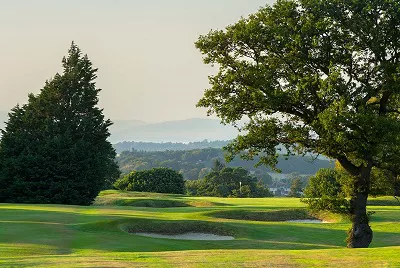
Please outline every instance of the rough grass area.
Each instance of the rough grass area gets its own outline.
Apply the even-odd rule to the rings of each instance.
[[[256,221],[262,221],[273,222],[295,220],[305,220],[307,219],[312,220],[319,219],[310,214],[306,209],[284,209],[282,210],[260,211],[234,210],[229,210],[212,212],[208,214],[213,217],[220,218],[241,220]]]
[[[304,213],[305,206],[297,198],[221,198],[122,192],[116,191],[103,191],[96,201],[97,205],[87,207],[54,205],[0,204],[0,267],[249,267],[400,267],[398,255],[400,248],[400,206],[372,206],[368,208],[376,212],[371,217],[371,225],[374,232],[374,239],[369,249],[345,249],[345,240],[346,232],[350,227],[350,222],[336,215],[322,215],[323,219],[328,216],[334,218],[335,222],[324,224],[292,223],[280,221],[264,221],[265,217],[277,219],[287,219],[282,211]],[[170,234],[178,234],[186,232],[203,232],[234,236],[235,240],[223,241],[207,241],[177,240],[139,236],[131,233],[140,231]],[[155,200],[166,203],[180,202],[197,205],[161,208],[157,207],[138,207],[122,205],[129,199],[134,203],[144,200]],[[215,217],[220,213],[225,216],[240,215],[240,220],[226,217]]]

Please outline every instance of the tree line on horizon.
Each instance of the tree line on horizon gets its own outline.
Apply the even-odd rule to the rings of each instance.
[[[119,190],[145,192],[150,192],[176,194],[185,194],[191,196],[203,196],[226,197],[246,198],[259,197],[272,197],[273,195],[265,184],[256,177],[251,175],[249,171],[241,167],[226,167],[220,160],[215,160],[210,172],[203,178],[197,180],[185,181],[181,173],[169,168],[162,167],[145,170],[133,171],[123,176],[114,183],[114,187]]]
[[[183,150],[204,149],[211,148],[221,148],[229,144],[230,141],[221,140],[211,141],[207,140],[203,140],[203,141],[183,143],[181,142],[152,142],[130,141],[125,141],[113,144],[117,154],[119,154],[125,151],[130,151],[134,150],[139,151],[165,151],[170,150],[174,151]]]
[[[144,170],[159,167],[164,167],[173,169],[181,173],[185,180],[194,180],[204,178],[211,170],[214,161],[217,160],[224,162],[225,152],[222,148],[209,148],[205,149],[186,150],[172,151],[140,151],[134,150],[122,152],[116,159],[122,173],[125,174],[135,170]],[[291,156],[286,160],[286,156],[280,155],[280,161],[277,166],[284,174],[295,173],[310,175],[314,174],[321,168],[334,167],[334,163],[327,160],[317,159],[313,160],[309,157],[295,156]],[[245,160],[237,157],[226,163],[227,167],[242,167],[249,171],[257,177],[267,184],[271,184],[272,180],[268,173],[274,171],[266,166],[255,166],[259,160],[259,157],[252,160]]]

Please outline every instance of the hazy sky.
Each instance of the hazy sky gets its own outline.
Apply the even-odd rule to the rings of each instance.
[[[61,70],[61,59],[66,54],[72,40],[86,53],[98,69],[98,86],[103,89],[100,96],[100,106],[104,108],[106,116],[112,119],[136,119],[151,122],[156,122],[206,116],[205,109],[196,108],[195,104],[208,86],[207,76],[213,72],[212,68],[203,64],[200,52],[193,45],[200,34],[205,34],[212,29],[221,29],[274,0],[84,0],[0,0],[0,110],[7,111],[18,103],[25,103],[29,92],[38,93],[46,80]]]

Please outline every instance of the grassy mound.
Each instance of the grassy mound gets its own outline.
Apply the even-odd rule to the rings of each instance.
[[[309,214],[308,210],[302,209],[283,209],[285,210],[262,211],[233,210],[228,210],[212,212],[207,215],[218,218],[233,219],[239,220],[256,221],[263,221],[272,222],[294,220],[307,220],[305,219],[313,220],[317,218]]]
[[[173,200],[168,200],[148,199],[118,199],[114,200],[113,205],[120,206],[144,207],[162,208],[181,207],[185,207],[190,206],[186,203],[181,201]]]
[[[185,207],[203,207],[228,206],[225,204],[206,201],[186,200],[162,199],[140,198],[136,199],[130,198],[98,198],[94,205],[101,206],[122,206],[141,207],[162,208]]]
[[[209,233],[217,235],[229,236],[233,236],[235,233],[233,229],[221,223],[212,222],[204,221],[197,221],[183,220],[179,221],[169,220],[144,220],[140,219],[120,224],[121,229],[129,233],[136,233],[141,232],[161,234],[172,235],[183,234],[191,232],[202,233]]]
[[[207,207],[224,206],[230,206],[230,205],[225,203],[215,202],[201,200],[197,200],[189,201],[189,200],[185,203],[189,206],[194,207]]]
[[[227,206],[227,204],[217,202],[213,202],[204,200],[193,199],[186,197],[182,195],[172,194],[150,193],[142,192],[120,191],[112,190],[108,190],[102,192],[96,199],[94,203],[95,206],[122,206],[141,207],[162,208],[185,207],[204,207]]]

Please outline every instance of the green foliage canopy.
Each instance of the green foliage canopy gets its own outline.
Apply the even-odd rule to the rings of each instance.
[[[308,184],[304,191],[305,197],[302,202],[307,203],[312,210],[327,210],[337,213],[350,214],[350,199],[353,192],[354,182],[355,178],[349,174],[342,168],[330,169],[332,168],[322,168],[315,175],[310,177]],[[393,185],[398,184],[398,179],[391,176],[385,171],[373,168],[371,172],[371,190],[370,194],[375,196],[382,195],[393,195],[394,193]]]
[[[304,191],[305,197],[301,202],[308,204],[311,210],[326,210],[337,213],[349,214],[350,202],[345,198],[349,196],[346,193],[346,186],[351,178],[343,170],[325,168],[320,170],[313,176],[309,178],[308,184]]]
[[[150,170],[134,171],[116,181],[114,185],[117,189],[130,191],[149,192],[165,193],[178,194],[183,194],[185,189],[184,182],[182,175],[175,171],[171,169],[165,168],[154,168]]]
[[[218,166],[218,168],[214,169],[202,179],[191,181],[186,181],[187,192],[189,195],[204,196],[229,197],[268,197],[273,196],[263,183],[257,180],[257,178],[250,176],[249,171],[240,167],[235,168]]]
[[[341,184],[340,183],[340,177],[343,176],[343,172],[338,171],[334,169],[330,169],[326,168],[327,169],[320,169],[314,176],[310,177],[307,187],[305,188],[304,193],[307,197],[314,198],[320,198],[324,196],[338,196],[343,193]]]
[[[198,39],[196,45],[203,54],[205,63],[218,65],[220,72],[210,77],[211,88],[206,91],[198,106],[209,108],[209,114],[216,113],[224,123],[235,123],[244,117],[251,119],[243,128],[246,132],[226,147],[232,156],[242,153],[242,157],[250,159],[261,153],[261,162],[274,167],[277,162],[276,146],[283,143],[289,152],[321,154],[337,160],[354,178],[350,206],[353,224],[348,247],[367,247],[372,240],[372,231],[369,226],[366,207],[370,186],[371,169],[375,167],[399,174],[400,126],[400,6],[398,0],[331,0],[327,1],[311,0],[278,0],[272,8],[268,6],[228,27],[224,30],[214,30]]]

